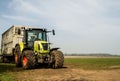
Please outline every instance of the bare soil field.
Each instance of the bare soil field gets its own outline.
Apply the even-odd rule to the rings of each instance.
[[[11,72],[9,73],[13,78],[14,76],[13,80],[16,81],[120,81],[120,69],[104,70],[85,70],[78,68],[72,68],[71,65],[65,65],[65,67],[60,69],[43,68],[39,68],[30,70],[24,70],[20,68],[16,68]]]

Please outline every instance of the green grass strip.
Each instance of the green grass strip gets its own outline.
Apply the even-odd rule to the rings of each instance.
[[[94,70],[107,69],[112,69],[110,67],[114,66],[118,66],[117,69],[120,69],[120,58],[65,58],[65,64],[67,64],[71,65],[71,67],[84,69],[88,69],[91,70],[89,69]]]

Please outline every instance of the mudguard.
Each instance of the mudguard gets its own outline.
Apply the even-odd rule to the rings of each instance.
[[[61,49],[59,48],[51,48],[50,51],[51,53],[51,51]]]

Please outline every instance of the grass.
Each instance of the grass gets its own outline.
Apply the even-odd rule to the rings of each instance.
[[[15,66],[15,64],[9,63],[0,63],[0,73],[1,73],[14,70]]]
[[[13,78],[10,74],[6,73],[2,73],[4,74],[0,74],[0,81],[13,81]]]
[[[116,69],[120,69],[120,58],[66,58],[65,60],[65,64],[68,65],[69,65],[73,68],[78,68],[92,70],[103,70]]]
[[[8,73],[14,70],[15,66],[14,64],[8,63],[10,64],[5,63],[4,65],[4,63],[0,63],[0,81],[13,81],[13,79],[11,75]]]

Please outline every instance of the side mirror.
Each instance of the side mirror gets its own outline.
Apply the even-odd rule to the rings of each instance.
[[[55,35],[55,30],[52,30],[53,35]]]

